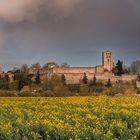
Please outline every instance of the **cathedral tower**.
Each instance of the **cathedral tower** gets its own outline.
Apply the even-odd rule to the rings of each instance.
[[[102,64],[105,70],[111,71],[113,67],[113,57],[112,52],[108,51],[106,51],[102,53]]]

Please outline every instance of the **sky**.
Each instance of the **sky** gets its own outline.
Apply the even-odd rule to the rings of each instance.
[[[0,0],[0,64],[3,70],[9,70],[14,68],[12,67],[19,67],[24,64],[28,64],[29,66],[34,63],[38,62],[42,65],[46,63],[54,61],[59,64],[66,62],[72,66],[93,66],[101,64],[101,55],[102,51],[109,50],[113,52],[115,62],[119,59],[123,61],[125,65],[129,65],[132,61],[136,60],[140,60],[140,1],[138,0],[23,0]]]

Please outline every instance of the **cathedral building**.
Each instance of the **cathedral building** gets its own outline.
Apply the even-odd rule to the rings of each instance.
[[[102,64],[94,67],[59,67],[58,65],[56,66],[54,65],[48,68],[40,69],[40,74],[42,81],[45,80],[46,77],[49,77],[55,74],[59,76],[65,75],[66,83],[69,84],[78,84],[82,83],[83,78],[86,73],[86,77],[87,76],[89,82],[93,80],[94,76],[95,76],[98,81],[106,82],[109,78],[112,82],[123,81],[129,81],[129,82],[136,79],[136,75],[129,75],[115,76],[113,72],[112,73],[113,65],[113,55],[111,51],[106,51],[102,53]],[[37,71],[38,70],[34,70],[30,69],[29,74],[36,75]]]
[[[102,53],[102,65],[100,65],[93,67],[54,67],[51,72],[53,73],[51,74],[56,74],[61,76],[62,74],[65,75],[66,80],[67,84],[77,84],[81,83],[84,75],[85,73],[89,81],[92,81],[94,76],[99,80],[104,80],[102,79],[107,80],[109,78],[111,78],[114,74],[112,73],[113,65],[113,59],[112,52],[108,51]]]

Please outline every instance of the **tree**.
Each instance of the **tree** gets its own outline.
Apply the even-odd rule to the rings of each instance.
[[[20,73],[20,68],[14,67],[13,70],[14,73]]]
[[[55,74],[54,74],[49,78],[47,77],[43,84],[43,89],[47,91],[49,91],[49,90],[55,94],[57,96],[66,96],[68,92],[67,88],[66,87],[63,83],[61,77]]]
[[[140,61],[139,60],[132,62],[132,63],[130,67],[131,72],[135,74],[139,74],[140,72]]]
[[[19,72],[21,71],[18,70],[14,72],[14,81],[18,81],[22,79],[24,76],[25,75]]]
[[[107,87],[109,88],[112,87],[111,79],[108,79],[106,86]]]
[[[31,80],[29,77],[23,77],[22,79],[18,81],[18,88],[19,92],[24,86],[31,86],[32,81]]]
[[[83,80],[82,78],[83,84],[88,84],[88,79],[86,73],[84,73]]]
[[[18,89],[19,91],[24,87],[24,83],[21,79],[18,83]]]
[[[40,84],[41,82],[40,75],[39,71],[38,71],[35,78],[35,82],[36,84]]]
[[[7,73],[5,76],[5,79],[8,83],[10,80],[9,75]]]
[[[0,89],[7,89],[5,90],[9,89],[9,82],[4,78],[0,78]]]
[[[56,63],[54,62],[50,62],[46,64],[43,66],[43,69],[50,69],[55,67],[59,67],[60,66]]]
[[[36,69],[37,70],[41,69],[41,67],[40,63],[34,63],[36,64],[31,64],[33,65],[29,68],[33,69]]]
[[[131,72],[131,71],[130,67],[126,66],[124,66],[123,70],[125,75],[126,74],[130,74]]]
[[[61,64],[61,67],[64,67],[69,68],[71,66],[65,62]]]
[[[92,84],[95,85],[96,85],[96,80],[97,82],[96,76],[94,75]]]
[[[20,70],[21,73],[28,74],[29,68],[28,70],[28,66],[29,65],[26,64],[22,65],[22,66]]]
[[[121,76],[123,74],[124,74],[123,66],[123,62],[119,60],[118,61],[115,67],[114,67],[113,71],[116,75]]]
[[[66,79],[64,74],[62,74],[61,77],[62,82],[65,86],[66,84]]]

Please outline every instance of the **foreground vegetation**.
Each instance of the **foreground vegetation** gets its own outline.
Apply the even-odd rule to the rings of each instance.
[[[140,140],[140,98],[130,97],[114,97],[98,96],[96,97],[80,97],[58,98],[55,97],[53,98],[0,98],[0,140],[62,140],[122,140]]]
[[[138,93],[138,90],[136,86],[136,81],[128,82],[119,81],[115,83],[113,83],[109,78],[108,81],[101,81],[97,80],[95,76],[93,76],[93,80],[89,81],[88,80],[86,76],[86,74],[85,73],[83,79],[80,84],[66,84],[65,76],[64,75],[60,76],[56,75],[53,75],[49,78],[45,77],[47,78],[43,81],[41,83],[38,77],[36,81],[37,82],[32,81],[29,77],[23,76],[18,82],[18,80],[7,84],[7,82],[6,81],[6,86],[3,86],[4,83],[2,82],[1,81],[2,85],[0,84],[3,87],[1,88],[0,89],[0,96],[3,97],[18,97],[16,96],[23,97],[41,97],[39,96],[46,97],[55,97],[74,96],[87,96],[100,95],[117,96],[118,94],[123,96],[127,95],[132,96],[136,93],[140,94],[140,90]]]

